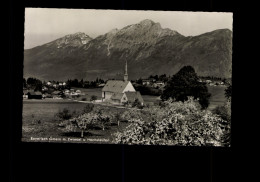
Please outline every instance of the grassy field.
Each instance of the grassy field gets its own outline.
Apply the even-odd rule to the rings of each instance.
[[[222,105],[226,102],[225,93],[226,86],[208,86],[208,90],[210,94],[211,93],[210,101],[210,105],[209,105],[208,109],[211,110],[218,106]]]
[[[23,100],[23,114],[22,141],[32,142],[41,140],[39,141],[60,142],[76,142],[79,140],[80,134],[79,132],[65,132],[58,125],[61,121],[54,115],[65,108],[67,108],[71,111],[75,111],[80,113],[86,105],[86,103],[82,103],[69,100],[62,100],[47,99],[43,100]],[[118,128],[117,123],[113,123],[104,131],[100,128],[96,128],[92,130],[86,132],[84,138],[85,142],[90,143],[111,143],[113,138],[113,134],[118,131],[122,131],[128,124],[122,122]],[[96,107],[100,107],[104,109],[109,109],[110,112],[122,112],[122,109],[118,108],[97,105]],[[65,139],[64,141],[60,141],[61,139]],[[84,142],[82,138],[80,142]]]

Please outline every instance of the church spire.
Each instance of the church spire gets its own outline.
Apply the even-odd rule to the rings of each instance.
[[[128,77],[127,68],[127,59],[125,63],[125,68],[124,81],[128,81]]]

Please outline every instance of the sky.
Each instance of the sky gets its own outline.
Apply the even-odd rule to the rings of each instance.
[[[135,24],[145,19],[150,19],[156,23],[160,23],[162,28],[169,28],[176,31],[185,36],[195,36],[218,29],[228,28],[228,29],[232,30],[233,18],[233,13],[205,12],[192,12],[170,11],[142,11],[126,10],[128,11],[120,10],[100,10],[78,9],[62,9],[40,8],[25,8],[25,35],[24,48],[27,49],[44,44],[62,37],[69,34],[73,34],[79,32],[83,32],[93,38],[106,33],[115,28],[120,29],[128,25]]]

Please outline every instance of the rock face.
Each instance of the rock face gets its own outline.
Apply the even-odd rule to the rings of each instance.
[[[232,32],[227,29],[216,30],[197,36],[192,36],[186,37],[173,30],[161,28],[161,25],[150,20],[144,20],[137,24],[127,26],[119,30],[115,28],[109,32],[94,39],[83,33],[78,33],[66,36],[46,44],[30,49],[24,51],[24,77],[32,76],[45,80],[65,80],[74,78],[92,80],[97,77],[105,79],[123,79],[124,65],[126,59],[128,62],[128,69],[129,79],[145,78],[152,74],[162,74],[173,75],[182,67],[186,65],[190,65],[194,67],[199,76],[213,76],[231,78],[232,52]]]

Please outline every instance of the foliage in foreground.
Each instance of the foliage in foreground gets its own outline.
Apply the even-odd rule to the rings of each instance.
[[[227,133],[224,131],[229,131],[230,126],[229,123],[217,115],[205,110],[201,110],[199,104],[194,101],[193,98],[189,98],[186,102],[174,102],[171,100],[165,101],[165,106],[163,107],[155,106],[151,108],[144,108],[143,110],[139,111],[133,109],[126,112],[121,116],[131,122],[125,131],[115,133],[115,143],[126,144],[142,144],[169,145],[192,146],[224,146],[228,145],[225,139]]]

